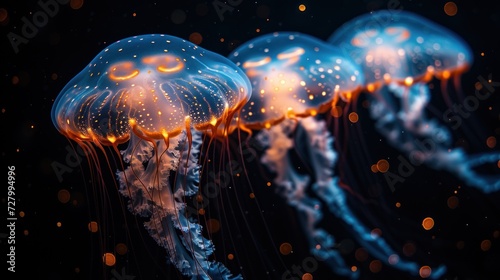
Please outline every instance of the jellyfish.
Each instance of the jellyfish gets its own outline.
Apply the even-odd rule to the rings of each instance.
[[[253,92],[249,101],[243,106],[237,120],[237,125],[244,130],[256,132],[255,139],[266,149],[260,161],[275,175],[273,180],[278,192],[297,213],[307,238],[311,254],[323,261],[337,274],[355,279],[359,277],[359,272],[352,271],[336,248],[335,237],[318,225],[323,217],[323,206],[332,214],[341,219],[352,233],[354,238],[373,255],[394,267],[417,276],[420,266],[416,263],[400,257],[382,237],[373,235],[349,207],[345,190],[334,173],[337,157],[333,144],[334,138],[328,129],[325,120],[319,117],[340,101],[349,102],[359,91],[363,84],[363,76],[358,67],[349,57],[344,56],[340,50],[316,38],[305,34],[289,32],[281,32],[260,36],[241,45],[229,55],[230,60],[243,69],[251,82]],[[299,157],[309,168],[309,172],[300,172],[296,169],[292,153],[297,153]],[[433,277],[439,277],[445,270],[445,266],[434,268]]]
[[[79,144],[97,161],[97,150],[104,151],[107,146],[117,155],[123,168],[116,173],[120,193],[127,199],[129,210],[143,220],[145,228],[158,245],[166,249],[168,262],[172,264],[184,275],[193,279],[241,279],[240,275],[234,276],[222,263],[209,259],[215,249],[212,241],[203,236],[201,226],[194,215],[187,210],[186,198],[195,195],[198,190],[201,164],[200,159],[201,134],[206,130],[216,131],[221,124],[232,119],[234,115],[250,97],[251,87],[248,79],[242,71],[225,57],[173,36],[161,34],[149,34],[122,39],[106,47],[77,75],[63,88],[54,103],[51,114],[54,125],[60,133]]]
[[[382,10],[359,16],[345,23],[330,36],[328,42],[340,48],[360,66],[364,75],[365,83],[364,89],[368,93],[370,115],[376,120],[376,129],[387,138],[391,145],[405,153],[415,165],[425,164],[436,170],[445,170],[462,180],[468,185],[487,193],[500,190],[500,176],[493,174],[481,174],[475,170],[492,163],[496,165],[500,158],[500,153],[468,154],[461,148],[452,147],[452,131],[437,120],[427,117],[424,111],[430,100],[431,94],[429,82],[436,78],[441,80],[442,94],[448,106],[453,107],[448,91],[448,80],[453,79],[457,92],[461,95],[459,85],[461,75],[470,68],[473,61],[473,55],[467,43],[455,33],[425,18],[410,12],[397,10]],[[442,118],[448,123],[452,120],[445,116]]]

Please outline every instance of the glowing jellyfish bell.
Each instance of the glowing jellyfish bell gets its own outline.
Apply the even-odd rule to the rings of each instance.
[[[260,36],[241,45],[230,54],[229,58],[245,71],[251,82],[253,91],[251,99],[243,107],[240,113],[238,125],[245,129],[258,130],[256,138],[266,149],[262,161],[275,175],[274,181],[278,191],[299,213],[303,227],[309,240],[309,247],[312,254],[326,263],[335,273],[357,279],[359,273],[351,270],[335,247],[335,239],[326,231],[318,227],[318,223],[322,218],[322,205],[344,222],[357,241],[373,255],[389,264],[390,259],[398,259],[389,265],[418,276],[419,265],[399,258],[397,254],[382,237],[372,235],[369,230],[357,217],[346,202],[347,198],[334,173],[337,155],[333,148],[333,138],[324,121],[318,118],[318,114],[331,108],[340,100],[350,102],[357,94],[364,83],[363,76],[356,64],[340,50],[306,34],[282,32]],[[296,151],[308,166],[312,174],[304,174],[296,170],[292,155]],[[443,266],[432,272],[438,277],[445,271]],[[320,200],[309,196],[307,191],[309,187]]]
[[[500,154],[467,155],[461,148],[451,148],[452,137],[449,129],[439,124],[437,120],[427,119],[424,110],[430,99],[430,90],[428,84],[434,78],[441,79],[441,87],[444,98],[448,105],[452,105],[448,93],[448,84],[450,79],[454,80],[455,90],[461,93],[459,84],[461,75],[470,68],[473,61],[473,55],[467,43],[453,32],[423,17],[407,11],[383,10],[359,16],[345,23],[332,34],[328,40],[331,44],[339,47],[361,67],[365,81],[365,91],[369,93],[371,116],[377,120],[376,127],[384,135],[392,145],[406,153],[414,165],[425,164],[432,168],[446,170],[463,180],[469,185],[485,192],[491,192],[500,189],[500,176],[478,174],[474,169],[484,164],[492,163],[496,165],[500,158]],[[444,116],[442,121],[451,122],[449,116]]]
[[[360,91],[359,73],[354,65],[348,60],[341,56],[321,57],[321,47],[314,45],[319,42],[310,36],[291,33],[275,33],[251,41],[231,53],[229,58],[244,70],[251,81],[254,94],[253,98],[244,106],[240,114],[242,123],[245,127],[254,129],[267,128],[286,119],[309,116],[314,116],[331,108],[332,104],[340,100],[349,101]],[[323,44],[323,48],[333,48]]]
[[[158,244],[167,250],[168,258],[183,274],[194,279],[233,279],[230,272],[221,264],[208,259],[214,249],[212,242],[202,236],[201,227],[186,210],[185,197],[195,195],[198,190],[200,165],[198,164],[201,142],[200,134],[205,130],[216,131],[220,124],[231,120],[233,116],[250,97],[251,87],[247,78],[242,71],[226,58],[211,52],[179,38],[166,35],[152,34],[131,37],[113,43],[97,55],[89,64],[65,86],[55,101],[52,111],[53,123],[62,134],[75,141],[97,158],[95,146],[102,150],[106,146],[111,146],[125,163],[125,169],[117,172],[120,185],[120,191],[129,201],[129,207],[132,212],[148,219],[144,225]],[[118,152],[118,144],[128,144],[124,150]],[[175,172],[175,184],[170,183],[171,172]]]
[[[411,12],[403,11],[388,11],[382,10],[359,16],[345,23],[330,36],[329,42],[341,48],[354,59],[356,63],[362,66],[365,80],[366,88],[371,91],[375,91],[385,85],[392,83],[409,86],[418,82],[428,82],[434,77],[442,78],[444,82],[453,77],[457,78],[472,65],[472,53],[469,47],[461,38],[445,28]]]

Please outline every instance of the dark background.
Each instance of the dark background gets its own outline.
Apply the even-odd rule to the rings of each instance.
[[[132,275],[137,279],[180,279],[179,274],[165,263],[165,251],[157,247],[140,224],[128,211],[123,209],[110,170],[102,170],[106,188],[92,181],[92,168],[82,156],[82,164],[75,164],[71,143],[56,131],[49,116],[53,101],[65,84],[108,44],[128,36],[151,33],[164,33],[187,39],[196,31],[203,37],[199,46],[226,56],[241,43],[263,34],[279,31],[298,31],[326,40],[335,29],[355,16],[392,5],[417,13],[453,30],[469,43],[474,53],[474,65],[462,76],[461,87],[465,94],[473,94],[478,75],[500,82],[499,53],[500,5],[492,1],[457,1],[458,14],[448,17],[443,10],[446,1],[254,1],[244,0],[225,3],[236,6],[219,16],[212,1],[86,1],[61,4],[57,12],[15,51],[7,37],[10,32],[22,35],[23,16],[29,20],[41,9],[37,1],[1,1],[0,6],[8,15],[0,14],[1,50],[0,54],[1,160],[7,181],[7,166],[16,166],[16,274],[9,273],[7,279],[19,279],[23,276],[32,276],[28,279],[132,279]],[[349,198],[353,209],[369,227],[382,229],[382,235],[404,257],[403,246],[412,243],[417,250],[408,258],[421,264],[433,266],[443,263],[449,267],[445,279],[500,279],[500,195],[486,194],[464,185],[453,176],[421,166],[392,192],[382,175],[363,171],[379,159],[386,158],[396,169],[398,155],[373,128],[373,121],[362,106],[358,106],[362,134],[351,133],[341,169],[355,194]],[[251,183],[235,177],[234,187],[221,190],[220,196],[207,206],[207,215],[223,220],[221,229],[212,235],[216,248],[215,256],[235,273],[242,273],[246,279],[282,279],[283,274],[309,257],[306,240],[294,211],[265,183],[273,178],[262,177],[256,160],[248,162],[247,173]],[[495,91],[465,123],[462,129],[453,131],[456,144],[471,153],[499,150],[499,144],[492,148],[486,146],[486,137],[500,137],[500,98]],[[373,269],[374,257],[361,258],[355,254],[359,246],[339,220],[327,215],[321,225],[333,234],[347,263],[358,268],[363,279],[415,279],[384,264],[380,271]],[[436,81],[428,114],[446,111]],[[319,261],[312,274],[315,279],[341,279]],[[114,252],[118,257],[113,267],[102,266],[102,252]],[[1,238],[2,269],[6,269],[7,239],[4,227]],[[423,230],[421,223],[424,217],[432,217],[437,224],[429,231]],[[279,245],[286,242],[293,246],[293,254],[280,254]],[[99,233],[91,233],[86,226],[91,221],[99,221]],[[7,207],[7,187],[1,191],[3,217]],[[122,255],[116,252],[115,245],[124,243],[129,251]],[[453,210],[446,203],[452,195],[460,202]],[[61,189],[70,192],[69,202],[59,200]],[[58,178],[53,166],[68,168]],[[480,248],[484,239],[492,243],[487,251]],[[231,147],[235,152],[237,139],[231,138]],[[304,3],[307,8],[303,13],[297,8]],[[216,159],[219,154],[216,145],[212,151]],[[217,164],[208,164],[208,168],[218,169]],[[227,254],[234,254],[234,260],[228,260]],[[252,190],[257,198],[248,198]]]

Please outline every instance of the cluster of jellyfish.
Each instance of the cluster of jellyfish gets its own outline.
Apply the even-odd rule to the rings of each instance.
[[[411,275],[418,276],[422,265],[399,255],[384,238],[373,234],[346,202],[346,190],[335,173],[338,157],[334,142],[339,133],[328,128],[323,113],[333,110],[339,104],[353,104],[362,93],[370,100],[369,112],[379,131],[393,147],[434,169],[449,172],[468,185],[487,193],[500,189],[499,176],[476,173],[476,167],[490,163],[496,165],[500,158],[498,153],[468,155],[463,149],[452,147],[452,132],[437,120],[427,117],[424,110],[431,98],[428,83],[435,78],[445,81],[458,77],[472,65],[472,54],[467,44],[452,32],[420,16],[407,12],[393,13],[378,11],[355,18],[341,26],[326,41],[296,32],[283,32],[263,35],[241,45],[225,57],[173,36],[158,34],[141,35],[123,39],[108,46],[62,89],[53,106],[52,119],[58,131],[77,143],[97,159],[97,151],[110,147],[118,156],[122,169],[116,172],[121,194],[127,199],[129,211],[145,219],[144,225],[153,239],[166,250],[169,263],[185,276],[192,279],[243,279],[243,275],[235,275],[221,263],[210,258],[215,248],[211,240],[205,237],[200,224],[186,209],[186,198],[198,194],[202,164],[200,150],[204,139],[223,138],[242,131],[266,148],[259,162],[274,175],[273,184],[281,198],[297,212],[312,255],[321,260],[332,270],[333,275],[340,275],[356,279],[360,273],[352,270],[338,250],[333,234],[322,228],[319,223],[326,212],[342,221],[354,239],[372,255],[388,265]],[[297,172],[291,157],[292,149],[309,167],[310,173]],[[435,140],[435,150],[423,150],[414,144],[416,139],[430,137]],[[429,268],[427,277],[437,279],[446,274],[445,264]],[[371,25],[374,16],[387,18],[383,24]]]

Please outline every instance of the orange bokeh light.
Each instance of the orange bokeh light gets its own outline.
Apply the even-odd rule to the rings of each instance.
[[[429,230],[433,228],[434,226],[434,222],[433,218],[429,217],[425,217],[427,218],[424,218],[422,222],[422,226],[425,230]]]

